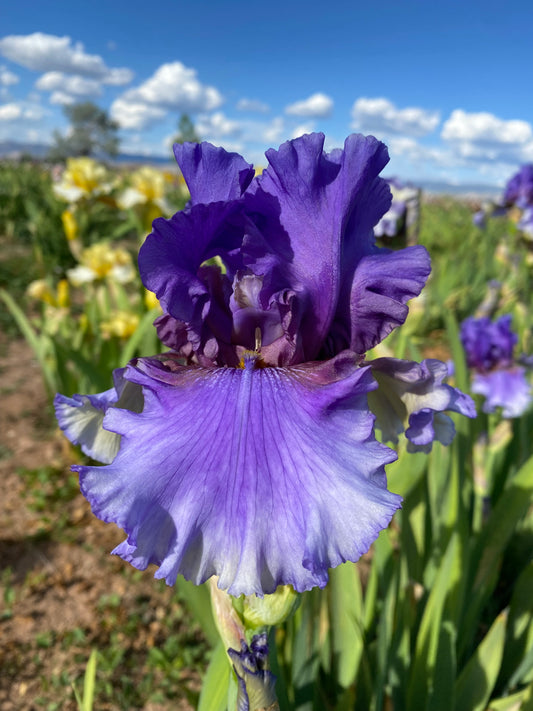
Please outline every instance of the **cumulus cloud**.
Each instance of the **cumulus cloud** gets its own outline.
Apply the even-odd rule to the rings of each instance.
[[[468,113],[459,109],[453,111],[450,117],[445,123],[441,134],[443,139],[453,141],[466,141],[489,144],[505,143],[509,144],[522,145],[531,141],[533,137],[531,125],[525,121],[519,120],[503,120],[488,112],[474,113]]]
[[[322,93],[316,93],[304,100],[293,103],[285,108],[285,114],[309,118],[325,118],[331,115],[333,107],[333,99]]]
[[[203,85],[197,78],[197,71],[187,67],[177,61],[162,65],[157,70],[154,75],[138,87],[127,91],[122,98],[128,101],[136,101],[168,108],[191,112],[208,111],[218,108],[222,104],[223,100],[218,90],[213,87]]]
[[[503,120],[488,112],[470,113],[458,109],[453,111],[449,118],[444,124],[441,137],[450,144],[455,153],[466,161],[474,162],[489,161],[496,161],[510,164],[523,161],[530,160],[533,153],[533,131],[531,126],[528,122],[521,120]]]
[[[22,113],[21,107],[15,103],[8,103],[0,106],[0,121],[11,121],[16,119],[20,117]]]
[[[50,103],[54,105],[65,106],[74,104],[78,100],[72,95],[66,93],[62,91],[54,91],[50,97]]]
[[[30,122],[35,121],[40,121],[43,117],[45,113],[41,107],[37,105],[32,105],[25,102],[12,102],[0,106],[0,121],[8,122],[17,120],[17,122],[21,120]]]
[[[388,140],[388,147],[391,158],[400,156],[414,164],[420,165],[430,163],[441,166],[447,166],[455,162],[449,153],[445,150],[439,147],[427,146],[421,144],[413,138],[401,136],[395,136]]]
[[[291,135],[291,139],[294,139],[306,134],[313,132],[315,127],[312,123],[307,123],[305,124],[301,124],[295,127],[292,131]]]
[[[237,110],[242,111],[252,112],[259,113],[266,113],[270,110],[267,104],[258,100],[243,98],[238,101],[236,106]]]
[[[166,110],[155,106],[139,102],[129,101],[119,98],[112,103],[110,112],[111,116],[122,128],[132,130],[141,130],[163,119],[167,114]]]
[[[13,85],[19,82],[19,77],[13,73],[8,70],[5,66],[0,66],[0,85],[5,87]]]
[[[411,137],[421,137],[434,131],[438,125],[440,118],[439,112],[416,107],[398,108],[386,98],[370,98],[362,97],[354,102],[351,113],[353,121],[351,127],[362,132],[386,136],[395,135],[403,135]]]
[[[218,108],[223,102],[223,98],[216,88],[202,84],[198,79],[196,70],[187,67],[177,61],[161,65],[150,78],[140,85],[127,91],[111,105],[111,116],[124,128],[141,129],[164,117],[168,110],[190,113],[206,112]]]
[[[210,115],[200,115],[195,127],[199,135],[206,140],[220,139],[230,137],[234,137],[239,136],[242,132],[242,127],[238,122],[228,119],[221,111]]]
[[[67,36],[62,37],[38,32],[28,35],[11,35],[0,39],[0,54],[12,61],[31,70],[45,72],[62,72],[105,81],[111,79],[110,83],[116,83],[119,77],[121,85],[127,83],[132,80],[133,74],[129,69],[109,69],[99,55],[92,55],[85,52],[83,44],[79,43],[72,44],[71,38]]]
[[[123,86],[130,83],[134,76],[134,72],[127,68],[110,68],[107,74],[103,77],[102,82],[105,84],[115,86]]]
[[[81,76],[74,75],[70,76],[58,71],[44,73],[35,83],[35,87],[41,91],[60,92],[73,97],[92,97],[101,95],[101,85],[99,81]]]

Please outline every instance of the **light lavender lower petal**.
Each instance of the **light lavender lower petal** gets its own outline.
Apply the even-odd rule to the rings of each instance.
[[[126,377],[143,388],[145,407],[139,415],[114,408],[108,410],[103,425],[122,436],[120,451],[111,465],[104,467],[79,467],[81,488],[98,516],[121,526],[129,537],[114,551],[142,570],[151,562],[161,566],[155,576],[173,584],[180,573],[198,585],[214,574],[219,576],[219,586],[234,595],[272,593],[279,584],[291,584],[298,592],[327,584],[329,568],[360,557],[389,522],[401,499],[387,490],[384,465],[395,459],[395,453],[375,440],[373,430],[374,418],[367,408],[367,392],[376,386],[369,368],[357,368],[352,353],[329,362],[285,368],[260,368],[254,356],[246,358],[244,368],[183,368],[171,359],[142,359],[128,368]]]
[[[376,417],[376,426],[381,430],[384,441],[397,442],[399,433],[404,432],[413,445],[409,447],[412,452],[419,447],[426,451],[431,450],[431,443],[436,439],[448,445],[453,437],[453,423],[441,415],[435,420],[436,414],[446,411],[455,412],[472,418],[476,416],[475,405],[469,396],[443,382],[448,374],[446,364],[434,359],[427,359],[419,363],[391,358],[381,358],[365,363],[370,366],[379,386],[377,390],[369,394],[369,404]]]
[[[496,370],[485,374],[475,374],[472,379],[472,392],[482,395],[486,398],[483,408],[484,412],[490,413],[501,407],[503,418],[509,418],[520,417],[531,405],[532,397],[531,386],[526,377],[525,369],[520,367]]]
[[[123,379],[124,369],[119,369],[114,371],[114,387],[97,395],[84,395],[76,394],[69,398],[57,393],[54,400],[55,413],[60,427],[71,442],[81,446],[82,451],[87,455],[103,463],[111,463],[116,455],[120,445],[120,436],[104,428],[103,423],[105,414],[110,407],[123,407],[136,411],[142,410],[142,395],[139,387]]]

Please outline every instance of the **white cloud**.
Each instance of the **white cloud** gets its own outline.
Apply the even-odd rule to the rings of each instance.
[[[372,98],[362,97],[354,102],[351,113],[353,119],[352,128],[367,133],[382,135],[402,135],[414,137],[424,136],[434,131],[438,125],[440,119],[439,112],[427,110],[417,107],[408,107],[400,110],[386,98]]]
[[[294,128],[291,134],[291,138],[294,139],[306,134],[310,133],[314,131],[314,125],[310,123],[305,124],[301,124]]]
[[[81,76],[74,75],[70,76],[60,72],[55,71],[48,72],[41,76],[35,83],[35,87],[42,91],[58,92],[75,97],[92,97],[101,95],[101,85],[99,81]]]
[[[131,82],[134,76],[134,72],[127,68],[111,68],[106,75],[102,80],[104,84],[115,86],[122,86],[127,84]]]
[[[285,129],[284,120],[280,117],[275,117],[264,129],[261,138],[268,146],[273,146],[277,144],[282,140]]]
[[[111,83],[115,82],[117,76],[121,76],[123,84],[132,79],[132,73],[127,69],[109,69],[99,55],[93,55],[85,53],[83,44],[77,43],[73,45],[70,37],[66,36],[61,37],[38,32],[28,35],[11,35],[0,39],[0,53],[8,59],[31,70],[45,72],[56,71],[104,80],[111,78]]]
[[[388,139],[387,144],[391,158],[400,156],[415,165],[420,165],[430,163],[437,165],[448,165],[452,162],[456,163],[449,152],[441,148],[425,146],[421,144],[413,138],[401,136],[396,136]]]
[[[304,100],[293,103],[285,108],[285,113],[296,116],[314,118],[325,118],[331,115],[333,107],[333,100],[325,94],[320,93],[316,93]]]
[[[71,105],[76,103],[76,99],[73,95],[60,91],[54,91],[50,97],[50,103],[54,105],[64,106]]]
[[[23,113],[23,118],[29,121],[41,121],[45,114],[45,111],[39,106],[31,106],[31,105],[24,108]]]
[[[239,136],[242,132],[242,126],[237,122],[229,119],[220,111],[210,115],[200,115],[195,127],[197,132],[203,139],[208,140]]]
[[[161,65],[151,77],[139,86],[128,90],[111,105],[111,115],[123,128],[134,129],[142,129],[165,117],[168,110],[191,113],[210,111],[219,107],[223,102],[223,98],[216,88],[202,84],[197,78],[196,70],[186,67],[178,61]]]
[[[186,67],[180,61],[161,65],[151,77],[137,88],[127,91],[122,98],[127,101],[135,102],[136,101],[186,112],[210,111],[217,108],[222,104],[223,100],[218,90],[213,87],[204,85],[198,81],[196,70]]]
[[[236,106],[237,110],[241,111],[245,111],[259,113],[267,113],[269,110],[269,106],[261,101],[257,100],[243,98],[238,101]]]
[[[533,137],[531,125],[525,121],[519,120],[503,120],[487,112],[475,113],[467,113],[459,109],[453,111],[450,117],[445,123],[442,130],[442,138],[451,141],[465,141],[477,143],[494,144],[504,143],[509,144],[522,145],[531,141]]]
[[[533,155],[533,131],[531,126],[528,122],[520,120],[503,120],[492,114],[486,112],[468,113],[459,109],[454,110],[443,126],[441,137],[449,143],[454,153],[466,162],[475,162],[480,163],[489,161],[504,164],[514,164],[530,160]]]
[[[167,113],[165,109],[139,102],[126,101],[120,97],[112,103],[110,112],[111,118],[115,120],[123,129],[141,130],[163,119]]]
[[[13,73],[7,70],[5,66],[0,66],[0,85],[5,87],[13,85],[19,82],[19,77]]]
[[[32,122],[41,120],[45,114],[45,112],[41,106],[24,102],[12,102],[0,106],[0,120],[6,122],[15,121],[27,121]]]
[[[0,106],[0,121],[11,121],[19,118],[22,114],[22,109],[18,104],[14,103],[4,104],[5,105]]]

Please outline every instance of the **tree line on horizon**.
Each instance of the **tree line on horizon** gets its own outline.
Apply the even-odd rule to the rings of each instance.
[[[70,157],[82,157],[115,158],[119,153],[120,139],[118,135],[119,124],[111,118],[106,110],[91,102],[87,101],[70,105],[64,107],[64,112],[69,121],[69,129],[64,133],[54,130],[54,143],[48,155],[49,160],[56,162],[63,162]],[[188,114],[183,113],[178,120],[178,131],[172,143],[200,142],[193,122]]]

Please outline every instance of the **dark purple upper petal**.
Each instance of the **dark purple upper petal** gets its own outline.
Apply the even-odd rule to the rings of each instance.
[[[352,274],[358,261],[365,255],[374,252],[373,227],[390,204],[390,191],[378,174],[388,160],[387,148],[374,138],[353,135],[346,140],[344,149],[325,154],[323,150],[324,135],[312,134],[283,144],[278,151],[267,150],[269,165],[245,197],[246,208],[253,221],[254,229],[250,229],[244,244],[245,263],[253,272],[265,275],[263,299],[268,300],[272,293],[288,287],[300,294],[304,310],[301,323],[305,359],[316,358],[337,310],[339,298],[349,298]]]
[[[404,322],[408,313],[407,301],[420,293],[431,270],[430,259],[426,249],[420,245],[393,252],[382,252],[362,258],[354,272],[349,307],[349,326],[345,323],[345,327],[350,333],[349,348],[357,353],[363,354],[382,341],[395,328]]]
[[[231,153],[220,147],[205,142],[200,144],[194,143],[174,144],[174,151],[175,157],[189,189],[192,205],[201,203],[205,204],[238,199],[244,193],[254,176],[254,168],[239,155],[235,153]]]

